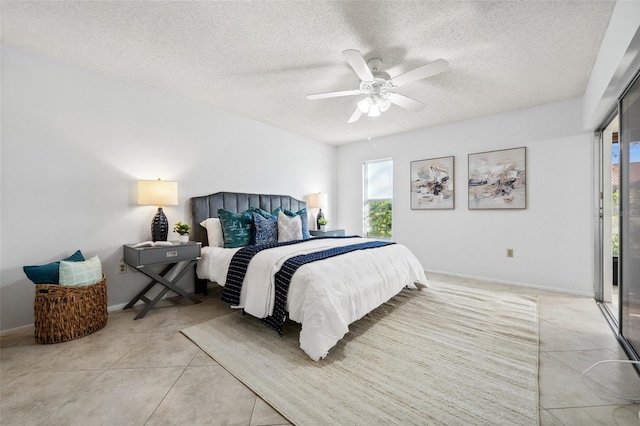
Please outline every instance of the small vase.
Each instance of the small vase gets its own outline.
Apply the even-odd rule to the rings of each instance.
[[[179,235],[178,237],[178,241],[181,242],[188,242],[189,240],[189,235],[187,234],[183,235]]]
[[[324,233],[326,226],[327,225],[320,225],[320,231],[323,231]]]

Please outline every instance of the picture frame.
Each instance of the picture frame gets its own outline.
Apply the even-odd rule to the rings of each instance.
[[[455,208],[455,161],[454,156],[443,157],[412,161],[410,164],[410,185],[411,210],[446,210]]]
[[[526,185],[526,147],[514,148],[468,154],[468,210],[498,209],[502,210],[525,209],[527,204]]]

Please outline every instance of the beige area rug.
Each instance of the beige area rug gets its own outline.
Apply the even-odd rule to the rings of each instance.
[[[182,332],[236,377],[293,423],[297,425],[409,425],[538,425],[538,343],[537,300],[533,297],[486,291],[434,282],[426,291],[405,290],[384,305],[350,326],[350,331],[323,361],[313,362],[298,346],[299,325],[288,321],[283,338],[254,318],[234,313],[186,329]]]

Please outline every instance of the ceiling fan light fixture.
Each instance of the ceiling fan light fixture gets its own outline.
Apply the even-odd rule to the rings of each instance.
[[[369,117],[379,117],[381,114],[381,112],[377,104],[373,104],[370,108],[368,114]]]
[[[359,102],[358,103],[358,108],[363,114],[367,114],[368,113],[373,102],[370,97],[367,97]]]

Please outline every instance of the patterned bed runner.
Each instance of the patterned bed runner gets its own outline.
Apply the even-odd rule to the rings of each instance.
[[[306,240],[294,240],[296,241],[280,242],[259,245],[247,246],[242,248],[235,253],[232,258],[228,269],[226,283],[224,287],[221,299],[225,302],[235,306],[240,305],[240,295],[244,279],[251,259],[258,253],[271,248],[296,244]],[[326,237],[316,237],[313,239],[333,239],[360,238],[357,236],[330,236]]]
[[[221,300],[234,306],[240,305],[240,297],[242,286],[248,267],[250,261],[260,251],[276,247],[295,244],[301,241],[289,241],[291,242],[273,243],[260,245],[248,246],[242,248],[235,253],[232,258],[228,269],[226,282],[223,290]]]

